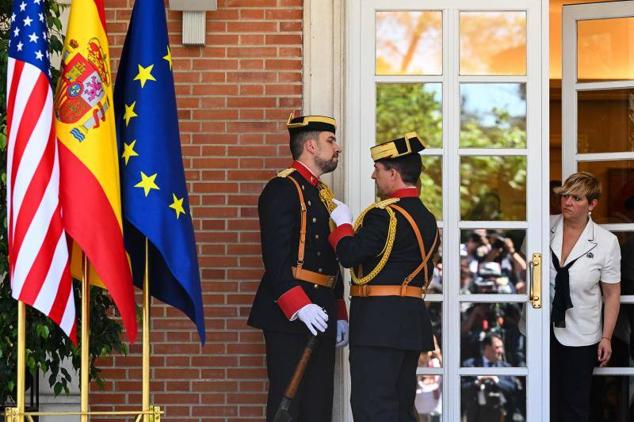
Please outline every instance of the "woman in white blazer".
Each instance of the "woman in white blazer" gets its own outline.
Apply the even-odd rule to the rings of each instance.
[[[551,314],[552,329],[551,334],[551,421],[567,421],[583,422],[588,421],[592,372],[597,363],[602,367],[606,365],[612,353],[611,339],[619,311],[620,297],[620,249],[617,237],[592,221],[591,212],[597,205],[600,194],[600,183],[591,173],[581,172],[570,176],[561,188],[555,190],[561,197],[561,215],[551,216],[551,263],[550,268]],[[602,295],[604,304],[602,320]]]

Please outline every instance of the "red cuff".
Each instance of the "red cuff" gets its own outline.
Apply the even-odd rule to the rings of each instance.
[[[285,315],[288,320],[300,309],[304,306],[308,304],[312,303],[304,291],[300,286],[296,286],[287,291],[283,294],[277,299],[277,303]]]
[[[328,239],[332,247],[335,252],[338,243],[342,238],[350,236],[354,236],[354,232],[353,228],[351,224],[343,224],[334,229],[330,234]]]
[[[337,320],[343,320],[348,321],[348,315],[346,305],[346,303],[344,299],[337,299],[336,306],[337,304],[337,312],[336,310],[337,316]]]

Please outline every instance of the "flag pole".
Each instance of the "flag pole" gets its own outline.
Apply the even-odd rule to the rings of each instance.
[[[26,310],[24,302],[20,300],[18,302],[18,328],[17,373],[17,390],[16,394],[17,416],[18,422],[24,422],[25,402],[25,373],[26,329]]]
[[[82,310],[81,335],[81,373],[80,400],[81,422],[88,422],[88,410],[89,405],[88,401],[89,393],[89,347],[90,325],[90,300],[89,269],[87,257],[82,251],[83,264],[81,306]]]
[[[142,403],[143,411],[150,411],[150,297],[149,274],[149,242],[147,236],[145,239],[145,266],[143,286],[143,333],[142,356]],[[143,421],[146,422],[150,421],[150,414],[143,414]]]

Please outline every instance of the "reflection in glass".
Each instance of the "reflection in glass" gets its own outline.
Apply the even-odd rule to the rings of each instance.
[[[376,87],[376,139],[377,143],[385,142],[400,137],[409,132],[416,131],[421,137],[427,148],[442,148],[442,87],[440,83],[379,83]]]
[[[577,22],[577,80],[584,81],[625,80],[634,79],[634,42],[634,17],[626,18],[582,20]]]
[[[526,87],[524,83],[465,83],[460,85],[461,104],[460,117],[461,130],[460,135],[460,147],[482,147],[526,148]]]
[[[494,336],[502,340],[501,345],[497,343],[496,352],[497,356],[495,362],[499,362],[494,366],[511,366],[522,367],[526,366],[526,338],[519,330],[522,303],[481,303],[461,302],[461,358],[462,366],[482,366],[483,346],[490,341],[490,336]]]
[[[423,165],[424,167],[420,179],[421,186],[420,197],[424,204],[436,218],[438,220],[442,220],[442,157],[438,156],[422,156]]]
[[[417,385],[415,401],[415,408],[418,416],[417,421],[422,422],[438,422],[442,421],[442,376],[438,375],[419,375],[417,378]],[[438,360],[432,360],[432,365],[436,364]]]
[[[634,89],[616,89],[614,90],[584,91],[578,91],[578,153],[619,152],[634,151]]]
[[[526,75],[526,13],[521,12],[460,12],[460,75]]]
[[[526,156],[462,156],[460,166],[460,207],[462,220],[484,221],[511,220],[521,221],[526,219]]]
[[[621,248],[621,295],[634,295],[634,232],[613,232],[619,240]],[[621,307],[622,314],[625,306],[631,307],[632,315],[631,322],[634,322],[634,305],[626,305],[622,304]],[[634,352],[634,342],[632,345],[632,349]],[[634,324],[629,324],[633,327],[634,327]]]
[[[526,276],[527,262],[521,249],[525,236],[525,230],[511,230],[497,229],[493,230],[479,229],[461,230],[460,259],[460,294],[505,294],[526,293]]]
[[[376,75],[442,75],[442,11],[390,11],[390,12],[376,12]]]
[[[618,376],[611,375],[609,376],[593,376],[592,381],[589,421],[632,421],[634,418],[634,414],[633,410],[630,406],[634,399],[634,377]]]
[[[504,375],[500,376],[488,375],[461,377],[461,411],[462,417],[461,421],[469,422],[526,421],[526,377]]]
[[[602,194],[597,206],[592,210],[592,217],[594,221],[601,224],[634,223],[634,161],[620,160],[619,161],[597,162],[578,162],[578,171],[588,171],[594,174],[599,180],[601,184]]]

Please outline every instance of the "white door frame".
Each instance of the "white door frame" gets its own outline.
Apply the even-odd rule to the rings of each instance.
[[[530,225],[531,229],[527,231],[527,260],[533,252],[540,252],[547,257],[549,240],[548,207],[533,204],[548,204],[549,156],[549,125],[548,0],[377,0],[351,0],[347,2],[346,17],[347,30],[346,49],[345,164],[345,194],[352,211],[356,215],[374,200],[374,187],[370,177],[372,166],[368,148],[375,143],[374,126],[375,83],[383,79],[374,75],[374,11],[378,9],[393,10],[443,10],[443,75],[435,77],[393,77],[389,79],[405,82],[443,82],[443,149],[429,149],[424,152],[431,155],[443,154],[443,226],[444,292],[439,297],[445,301],[443,314],[443,397],[443,421],[460,421],[460,375],[482,375],[486,370],[478,368],[460,368],[460,338],[455,334],[460,330],[459,311],[458,290],[458,283],[449,281],[459,279],[458,251],[459,247],[459,229],[475,228],[473,224],[459,223],[459,190],[451,187],[459,186],[459,156],[478,154],[505,155],[524,155],[528,156],[527,205],[527,222],[482,222],[477,226],[526,229]],[[455,95],[461,81],[480,82],[527,82],[527,150],[481,149],[473,151],[458,148],[459,97]],[[458,14],[459,10],[527,10],[527,77],[472,77],[458,76]],[[528,315],[528,368],[496,368],[496,374],[527,376],[531,372],[527,384],[527,416],[529,421],[548,420],[548,373],[549,315],[543,309],[548,309],[548,269],[542,264],[542,311],[530,308]],[[469,295],[469,301],[477,300],[527,302],[527,295]],[[349,395],[349,378],[344,392]],[[345,421],[353,421],[349,411]],[[447,222],[453,222],[454,228],[447,227]]]
[[[612,89],[634,88],[634,80],[621,80],[602,82],[577,82],[576,72],[577,54],[577,21],[581,20],[604,19],[634,16],[634,1],[617,1],[613,2],[567,5],[563,6],[562,25],[563,44],[562,49],[562,179],[577,171],[578,162],[634,160],[634,152],[592,153],[578,153],[577,149],[578,91],[586,91]],[[594,368],[594,375],[619,375],[634,376],[634,367],[615,367],[611,368]],[[619,224],[605,224],[601,227],[611,231],[626,232],[634,232],[634,223],[621,223]],[[634,295],[622,295],[620,304],[634,304]]]

